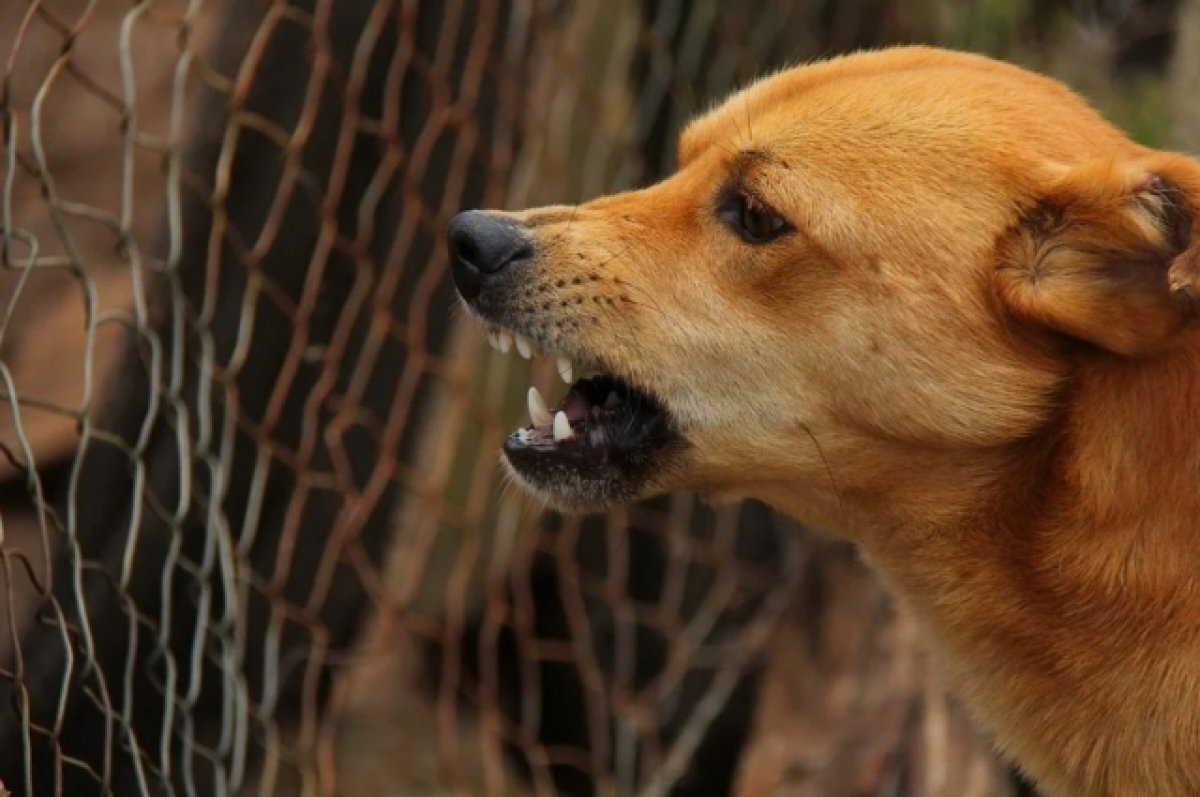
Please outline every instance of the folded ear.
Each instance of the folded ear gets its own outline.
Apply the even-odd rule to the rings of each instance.
[[[1200,231],[1196,211],[1200,204],[1200,165],[1182,156],[1162,154],[1132,163],[1101,161],[1073,168],[1047,186],[1038,200],[999,240],[996,286],[1003,303],[1018,316],[1123,355],[1145,354],[1161,349],[1200,314]]]

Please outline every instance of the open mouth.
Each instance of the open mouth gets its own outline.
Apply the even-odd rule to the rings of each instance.
[[[535,386],[528,389],[529,424],[513,431],[503,445],[503,457],[518,480],[552,502],[574,507],[602,505],[634,499],[667,463],[670,453],[682,442],[664,405],[651,393],[612,373],[600,372],[575,380],[575,367],[567,358],[557,357],[558,372],[570,388],[558,403],[550,407]],[[529,359],[534,353],[534,345],[521,335],[490,326],[487,336],[494,347],[505,352],[515,347],[520,355]]]

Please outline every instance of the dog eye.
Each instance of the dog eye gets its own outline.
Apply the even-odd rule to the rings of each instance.
[[[769,242],[790,230],[790,225],[776,212],[756,198],[747,194],[737,193],[730,197],[723,204],[720,214],[722,220],[748,243],[756,244]]]

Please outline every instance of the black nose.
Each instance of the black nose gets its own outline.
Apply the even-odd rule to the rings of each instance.
[[[479,295],[485,275],[496,274],[515,262],[530,258],[533,254],[532,244],[519,225],[510,220],[493,216],[482,211],[466,211],[455,216],[448,227],[448,239],[453,277],[456,287],[465,300],[473,299]]]

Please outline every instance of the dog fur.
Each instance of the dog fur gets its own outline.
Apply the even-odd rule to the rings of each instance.
[[[1200,267],[1200,165],[1187,157],[1149,150],[1130,141],[1067,89],[1051,80],[981,57],[922,48],[900,48],[834,59],[764,78],[692,123],[681,136],[678,173],[656,186],[583,204],[507,214],[529,234],[536,252],[520,280],[537,300],[516,304],[503,321],[556,353],[601,365],[660,398],[684,439],[639,492],[695,488],[718,500],[752,497],[850,537],[923,620],[955,688],[1000,747],[1050,795],[1200,795],[1200,380],[1200,333],[1194,323]],[[729,191],[786,221],[783,235],[751,244],[730,230],[719,209]],[[573,501],[532,484],[556,504]]]

